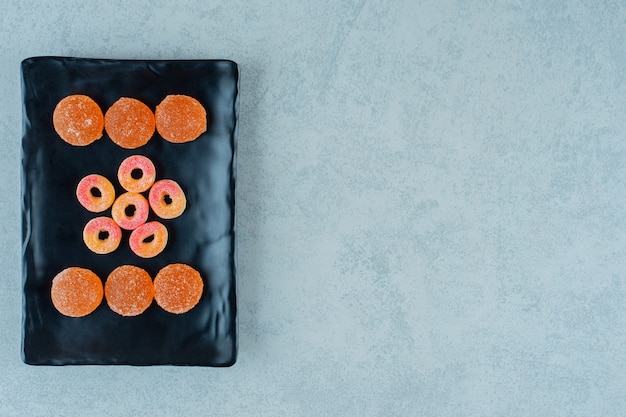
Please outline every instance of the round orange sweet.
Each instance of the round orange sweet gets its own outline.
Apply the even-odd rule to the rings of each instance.
[[[111,218],[105,217],[98,217],[89,221],[86,225],[83,231],[83,238],[86,245],[90,250],[98,254],[107,254],[116,250],[121,242],[122,233],[120,228]]]
[[[93,312],[101,303],[103,296],[103,287],[100,278],[94,273],[88,269],[77,267],[70,267],[57,274],[52,280],[51,297],[54,307],[62,314],[71,317],[80,317],[85,316]]]
[[[189,96],[183,95],[168,95],[156,108],[155,114],[156,128],[158,132],[165,140],[175,143],[183,143],[195,140],[203,133],[207,130],[207,117],[206,110],[198,100]]]
[[[154,280],[155,300],[160,307],[169,312],[175,314],[181,314],[187,312],[197,305],[203,293],[203,281],[198,271],[191,267],[185,264],[171,264],[161,269],[156,276]]]
[[[168,237],[168,232],[166,227],[162,224],[156,221],[152,221],[144,224],[135,229],[131,234],[129,240],[129,245],[132,251],[137,255],[143,258],[150,258],[154,257],[163,251],[167,245]]]
[[[127,192],[118,197],[113,204],[112,209],[112,216],[116,223],[122,228],[128,230],[133,230],[145,223],[149,215],[149,204],[143,195],[137,193]]]
[[[154,294],[154,289],[151,277],[144,269],[131,265],[122,265],[113,270],[109,275],[105,283],[104,288],[105,297],[108,305],[113,311],[122,316],[136,316],[142,313],[149,307],[152,302]]]
[[[155,126],[155,122],[154,115],[148,106],[138,100],[126,97],[122,97],[111,106],[107,111],[104,117],[104,125],[106,132],[112,141],[122,148],[133,149],[140,147],[146,144],[154,134]]]
[[[104,118],[101,109],[95,101],[86,95],[71,95],[62,99],[56,106],[53,113],[53,126],[58,135],[66,142],[75,146],[86,146],[101,138],[104,124]]]
[[[104,211],[112,205],[115,199],[115,191],[113,186],[107,178],[97,174],[92,174],[83,178],[79,183],[76,191],[77,199],[83,207],[92,212],[100,212]]]

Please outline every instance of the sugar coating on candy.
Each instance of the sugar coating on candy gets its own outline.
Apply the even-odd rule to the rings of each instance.
[[[156,172],[155,167],[151,160],[144,156],[140,155],[134,155],[125,159],[120,165],[118,169],[118,179],[122,187],[129,192],[141,193],[149,189],[153,184],[156,177]]]
[[[76,195],[80,204],[89,211],[98,213],[106,210],[112,205],[115,199],[115,191],[113,186],[107,178],[97,174],[92,174],[83,178],[79,183],[76,190]]]
[[[122,234],[120,227],[110,218],[106,217],[98,217],[89,221],[84,228],[83,233],[83,239],[87,247],[92,251],[98,254],[107,254],[116,250],[121,242]]]
[[[53,126],[58,135],[66,142],[75,146],[86,146],[101,138],[104,124],[104,118],[101,109],[95,101],[86,95],[71,95],[62,99],[56,106],[53,113]]]
[[[151,258],[162,252],[166,247],[168,239],[168,232],[166,227],[159,222],[153,221],[138,227],[131,234],[129,240],[129,245],[132,251],[138,256],[144,258]]]
[[[144,145],[148,142],[153,135],[155,130],[155,122],[154,115],[150,108],[140,101],[132,98],[122,97],[111,106],[104,115],[104,125],[106,132],[112,141],[122,148],[130,149],[134,149]]]
[[[152,302],[154,294],[154,289],[151,277],[144,269],[131,265],[122,265],[113,270],[109,275],[104,286],[104,293],[108,306],[116,313],[123,316],[136,316],[142,313],[149,307]]]
[[[150,206],[157,216],[164,219],[171,219],[180,216],[184,211],[186,207],[186,198],[184,193],[180,186],[174,180],[160,180],[155,183],[150,190],[149,197]]]
[[[131,230],[135,229],[146,222],[149,214],[149,204],[145,197],[138,193],[127,192],[118,197],[113,204],[112,209],[112,216],[114,221],[122,228],[127,230]]]
[[[158,305],[165,310],[171,313],[180,314],[187,312],[197,305],[202,295],[203,289],[203,281],[198,271],[186,264],[172,264],[165,267],[159,271],[154,280],[155,299]]]
[[[101,303],[103,296],[103,287],[100,278],[93,272],[87,269],[78,267],[70,267],[57,274],[52,280],[51,295],[52,302],[55,308],[62,314],[71,317],[80,317],[85,316],[93,312]]]
[[[156,126],[157,131],[165,140],[175,143],[183,143],[195,140],[203,133],[207,130],[207,116],[206,111],[200,102],[193,98],[185,95],[168,95],[156,108],[155,114]]]

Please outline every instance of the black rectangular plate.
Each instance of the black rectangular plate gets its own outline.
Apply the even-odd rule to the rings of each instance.
[[[238,68],[234,62],[225,60],[154,60],[150,61],[112,60],[54,57],[36,57],[22,61],[23,122],[22,167],[23,308],[22,357],[25,363],[44,365],[95,364],[230,366],[235,362],[237,351],[235,218],[235,176],[238,105]],[[115,175],[122,159],[135,154],[147,155],[157,167],[157,179],[172,179],[178,182],[186,193],[188,204],[186,211],[176,219],[160,220],[169,230],[169,243],[161,254],[151,259],[141,259],[130,250],[126,231],[118,249],[109,255],[97,255],[87,248],[82,239],[83,226],[92,218],[101,215],[88,212],[77,202],[75,190],[80,178],[96,172],[114,183],[118,196],[122,191]],[[209,122],[207,131],[193,142],[173,144],[162,139],[157,132],[147,144],[131,151],[117,146],[106,135],[87,147],[71,146],[59,138],[52,124],[53,109],[61,99],[72,94],[85,94],[96,101],[104,113],[119,97],[132,97],[145,103],[153,110],[166,95],[182,94],[194,97],[206,108]],[[66,267],[77,266],[91,269],[104,281],[113,268],[125,264],[136,265],[148,271],[153,278],[162,267],[173,263],[185,263],[198,270],[204,281],[204,292],[197,306],[185,314],[170,314],[154,303],[143,313],[134,317],[122,317],[109,309],[105,300],[92,314],[79,318],[62,316],[51,303],[50,290],[53,277]]]

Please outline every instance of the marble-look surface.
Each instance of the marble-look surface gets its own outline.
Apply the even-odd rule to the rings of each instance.
[[[132,1],[7,1],[0,2],[0,173],[1,177],[0,238],[0,416],[582,416],[618,416],[626,409],[626,7],[622,2],[418,1]],[[19,201],[21,116],[19,62],[37,54],[111,58],[227,58],[239,62],[241,73],[237,190],[239,357],[233,368],[127,367],[31,367],[20,361],[21,302]]]

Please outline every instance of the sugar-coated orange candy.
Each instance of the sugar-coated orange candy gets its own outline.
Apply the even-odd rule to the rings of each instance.
[[[101,303],[103,296],[103,287],[100,278],[94,273],[88,269],[77,267],[70,267],[57,274],[52,280],[51,297],[54,307],[62,314],[71,317],[80,317],[85,316],[93,312]]]
[[[151,258],[157,255],[163,251],[167,244],[168,238],[168,232],[166,227],[159,222],[153,221],[144,224],[135,229],[131,234],[129,240],[129,245],[132,251],[137,255],[143,258]]]
[[[159,180],[151,187],[149,194],[149,202],[152,209],[157,216],[164,219],[171,219],[180,216],[184,211],[186,207],[186,198],[184,193],[180,186],[174,180]]]
[[[92,212],[102,212],[109,208],[113,203],[115,199],[115,191],[113,186],[107,178],[97,174],[92,174],[83,178],[79,183],[77,187],[76,194],[78,200],[83,207]]]
[[[171,313],[180,314],[187,312],[197,305],[203,293],[203,281],[198,271],[191,267],[185,264],[171,264],[161,269],[156,276],[154,280],[155,299],[158,305],[165,310]]]
[[[122,148],[131,149],[137,148],[146,144],[154,134],[155,126],[155,122],[154,115],[150,108],[140,101],[132,98],[122,97],[111,106],[104,115],[104,125],[106,132],[113,142]]]
[[[109,275],[105,283],[104,288],[105,297],[108,305],[113,311],[122,316],[137,316],[146,310],[152,302],[154,294],[154,289],[152,280],[150,276],[144,269],[131,265],[122,265],[113,270]]]
[[[70,95],[61,100],[56,106],[53,113],[53,126],[58,135],[66,142],[75,146],[86,146],[101,138],[104,124],[104,118],[101,109],[95,101],[86,95]]]
[[[193,98],[185,95],[168,95],[156,108],[155,114],[156,126],[157,131],[165,140],[175,143],[183,143],[195,140],[203,133],[207,130],[207,116],[206,111],[200,102]]]
[[[112,209],[112,216],[115,221],[121,228],[129,230],[135,229],[146,222],[149,214],[149,203],[141,194],[128,192],[118,197],[113,204]]]
[[[85,243],[90,250],[98,254],[107,254],[116,250],[121,242],[122,233],[120,227],[111,218],[105,217],[98,217],[89,221],[86,225],[83,231],[83,238]]]
[[[144,156],[140,155],[134,155],[125,159],[120,165],[118,169],[118,179],[123,188],[130,192],[140,193],[149,189],[154,183],[156,176],[156,172],[155,167],[151,160]]]

